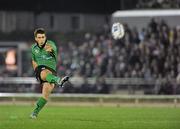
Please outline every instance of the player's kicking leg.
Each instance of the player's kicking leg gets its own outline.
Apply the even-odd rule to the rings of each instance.
[[[64,83],[68,81],[69,80],[69,76],[65,76],[62,78],[59,77],[52,74],[52,72],[47,69],[45,71],[44,69],[41,73],[41,76],[42,80],[48,81],[50,83],[54,83],[58,85],[59,86],[63,87]]]

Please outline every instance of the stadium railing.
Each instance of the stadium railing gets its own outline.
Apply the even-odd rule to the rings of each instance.
[[[169,104],[175,106],[179,105],[180,103],[180,95],[132,95],[112,94],[77,94],[53,93],[50,98],[50,102],[55,102],[59,103],[64,102],[66,103],[71,102],[80,102],[97,103],[101,105],[106,104],[110,104],[108,103],[114,104],[118,106],[125,103],[129,103],[134,105],[150,103],[162,104]],[[34,102],[38,99],[37,98],[41,96],[41,94],[37,93],[0,93],[0,102],[10,102],[15,104],[15,103],[20,101],[25,102]],[[152,80],[147,80],[140,78],[105,78],[106,83],[109,84],[121,85],[125,84],[129,85],[133,84],[134,85],[144,84],[149,85],[154,85],[156,81]],[[34,77],[0,77],[0,84],[38,84],[38,83]],[[69,81],[73,84],[82,84],[84,83],[84,79],[79,77],[72,77]],[[87,78],[88,83],[93,84],[97,83],[96,82],[96,78]]]
[[[131,84],[136,85],[153,85],[155,84],[155,80],[150,79],[148,80],[141,78],[105,78],[105,80],[106,84],[121,85],[133,85]],[[0,77],[0,84],[38,84],[38,83],[34,77]],[[83,84],[85,82],[85,78],[79,77],[73,77],[69,79],[72,84]],[[90,84],[95,84],[98,78],[86,78],[87,83]]]
[[[139,106],[146,105],[154,106],[156,105],[167,106],[171,106],[175,107],[180,106],[180,96],[178,95],[127,95],[103,94],[59,94],[55,93],[57,94],[52,94],[49,101],[51,103],[61,104],[64,103],[68,104],[70,103],[74,103],[83,104],[81,103],[97,104],[102,106],[105,105],[110,105],[122,106],[125,104],[133,105],[136,106],[141,105]],[[28,103],[30,104],[35,102],[41,95],[42,94],[28,93],[0,93],[0,104],[3,104],[3,102],[9,102],[13,104],[17,104],[19,102]]]

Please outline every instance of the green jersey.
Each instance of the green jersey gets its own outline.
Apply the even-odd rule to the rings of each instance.
[[[40,65],[44,65],[51,68],[56,71],[57,59],[57,48],[54,42],[49,40],[47,40],[46,43],[47,44],[51,46],[52,48],[52,52],[47,52],[44,48],[40,48],[37,44],[38,43],[33,44],[31,48],[32,52],[32,60],[33,60],[37,63],[38,67]]]

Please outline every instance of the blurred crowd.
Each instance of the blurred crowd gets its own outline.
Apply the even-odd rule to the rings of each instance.
[[[76,93],[110,93],[112,87],[105,82],[104,78],[143,78],[146,80],[155,80],[156,84],[153,89],[147,90],[147,94],[180,94],[180,26],[176,26],[173,28],[169,27],[167,23],[162,19],[153,19],[149,22],[148,26],[139,31],[135,28],[129,28],[127,24],[124,23],[126,33],[123,39],[117,40],[112,39],[110,31],[110,26],[105,25],[101,32],[97,33],[85,33],[83,38],[77,41],[73,40],[65,43],[61,42],[57,42],[58,44],[59,50],[57,71],[60,76],[67,75],[78,77],[82,77],[86,80],[87,76],[88,77],[97,78],[95,85],[89,85],[85,80],[84,84],[80,86],[74,86],[70,85],[61,92]],[[23,67],[23,76],[34,76],[30,60],[31,56],[30,51],[28,53],[24,53],[23,60],[24,60]],[[7,73],[7,77],[11,74]],[[26,67],[28,66],[32,69]]]
[[[138,32],[136,28],[130,29],[129,30],[128,25],[125,25],[126,32],[125,37],[121,40],[116,41],[112,39],[110,34],[101,34],[93,35],[86,32],[84,42],[81,43],[69,42],[66,47],[60,47],[60,61],[58,66],[61,72],[59,73],[66,73],[74,75],[79,74],[77,75],[88,77],[102,76],[111,77],[135,77],[152,78],[163,77],[167,76],[176,77],[180,71],[178,67],[180,64],[179,52],[180,48],[180,27],[173,28],[169,28],[165,21],[156,22],[154,18],[152,20],[147,28],[143,28],[141,32]]]
[[[75,76],[92,77],[134,77],[134,78],[138,77],[148,79],[153,79],[157,80],[157,87],[154,89],[157,94],[171,94],[177,92],[178,84],[180,81],[180,27],[170,28],[164,20],[160,20],[152,19],[147,27],[142,29],[139,33],[136,28],[131,29],[125,24],[126,33],[124,38],[116,41],[112,39],[111,35],[106,30],[104,33],[94,34],[86,33],[84,37],[84,42],[80,43],[73,42],[69,42],[66,47],[60,47],[60,54],[59,59],[61,60],[58,66],[58,70],[60,74],[67,74]],[[169,86],[163,87],[168,84]]]
[[[146,9],[144,8],[149,9],[147,8],[152,9],[152,8],[155,9],[161,8],[164,9],[168,9],[173,8],[174,10],[174,8],[178,9],[180,6],[180,0],[139,0],[136,6],[136,8],[141,9]]]

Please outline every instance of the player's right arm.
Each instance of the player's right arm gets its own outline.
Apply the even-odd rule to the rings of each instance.
[[[34,71],[38,65],[35,59],[34,50],[33,51],[34,46],[33,44],[31,49],[32,57],[32,64]]]
[[[37,64],[33,59],[32,62],[32,64],[34,71],[38,65]]]

